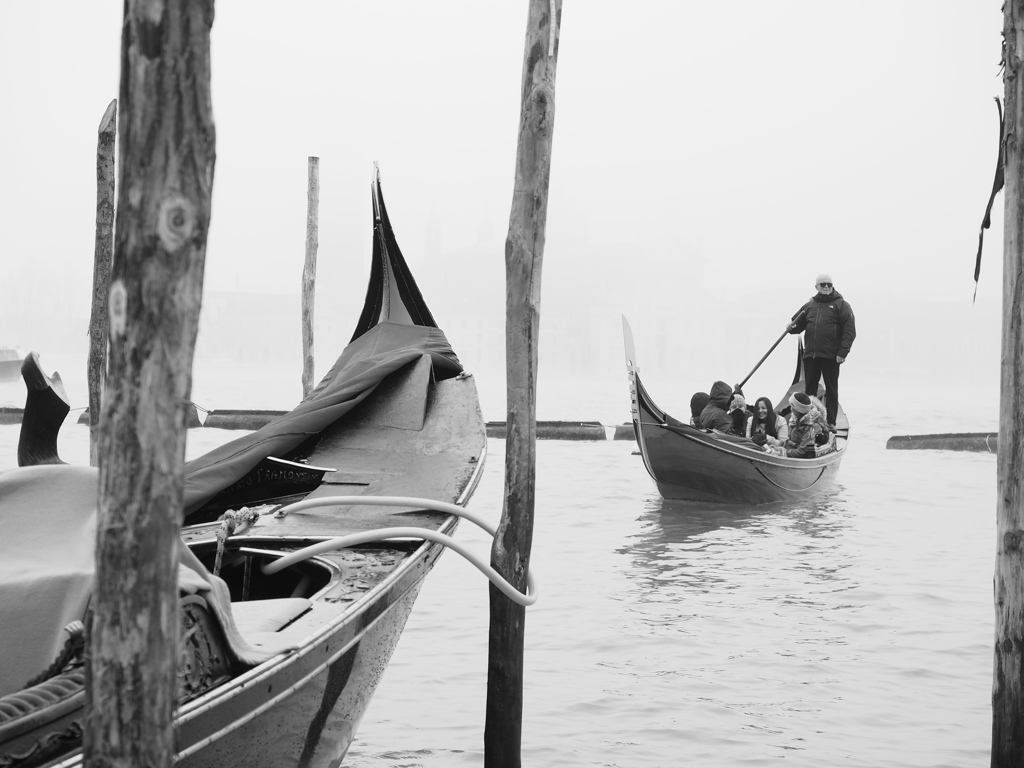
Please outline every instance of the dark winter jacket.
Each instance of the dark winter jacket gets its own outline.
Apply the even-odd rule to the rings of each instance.
[[[709,402],[701,412],[698,425],[701,429],[715,429],[727,434],[735,434],[732,418],[726,413],[732,396],[732,388],[727,384],[721,381],[716,381],[711,389]]]
[[[804,357],[828,357],[833,360],[837,357],[848,358],[856,333],[854,314],[849,304],[837,290],[828,295],[817,294],[809,300],[793,318],[795,326],[789,333],[804,333]]]

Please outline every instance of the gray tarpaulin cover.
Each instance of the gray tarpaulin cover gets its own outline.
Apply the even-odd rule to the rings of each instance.
[[[385,321],[375,326],[347,346],[328,374],[295,409],[259,430],[226,444],[187,464],[185,471],[185,515],[195,511],[221,490],[233,484],[268,456],[282,457],[341,418],[369,395],[386,376],[425,354],[431,354],[436,379],[445,379],[462,371],[461,365],[442,331],[434,327],[418,326]]]
[[[25,467],[0,472],[0,518],[6,530],[0,541],[0,611],[5,627],[0,634],[0,697],[22,689],[26,682],[46,669],[53,662],[68,636],[62,629],[74,620],[84,621],[94,582],[98,483],[98,469],[64,464]],[[290,647],[285,641],[267,632],[243,639],[232,618],[228,585],[210,573],[187,547],[180,547],[179,586],[183,593],[203,596],[226,636],[232,663],[255,665]]]

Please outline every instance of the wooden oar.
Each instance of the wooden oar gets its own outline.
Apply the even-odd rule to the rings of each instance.
[[[742,389],[743,385],[749,380],[767,358],[790,332],[788,327],[780,337],[779,337],[771,347],[758,362],[751,371],[735,388],[737,390]],[[791,320],[791,324],[795,322],[804,312],[800,312],[796,317]]]

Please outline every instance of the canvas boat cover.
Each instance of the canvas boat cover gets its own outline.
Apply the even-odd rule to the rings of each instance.
[[[68,636],[63,630],[72,621],[84,621],[94,584],[98,483],[98,469],[63,464],[33,466],[0,471],[0,516],[6,533],[0,538],[0,614],[4,617],[5,629],[0,635],[0,697],[21,690],[26,682],[46,669],[55,659]],[[242,638],[232,615],[228,585],[208,571],[187,547],[181,547],[178,579],[180,593],[201,595],[224,633],[231,663],[251,667],[291,647],[290,643],[269,633],[254,634],[252,638]]]
[[[185,470],[185,515],[194,512],[219,492],[237,481],[268,456],[282,457],[341,418],[367,397],[386,376],[427,354],[431,356],[435,379],[440,380],[460,374],[462,367],[442,331],[438,328],[385,321],[371,328],[348,345],[327,375],[295,409],[259,430],[228,443],[187,464]]]

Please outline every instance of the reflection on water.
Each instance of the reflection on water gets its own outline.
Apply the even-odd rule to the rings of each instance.
[[[798,538],[815,539],[837,539],[850,520],[841,484],[828,494],[817,499],[753,506],[730,505],[665,499],[652,492],[644,501],[644,510],[637,520],[641,530],[628,538],[619,553],[632,555],[636,573],[657,577],[657,572],[675,569],[680,563],[693,561],[693,553],[705,552],[726,541],[736,548],[743,548],[745,540],[754,537],[787,533]],[[807,554],[816,553],[830,545],[804,543]]]
[[[750,523],[759,515],[765,514],[765,510],[752,507],[692,502],[666,499],[653,495],[645,501],[645,513],[640,517],[644,530],[639,539],[649,538],[652,546],[662,544],[683,543],[687,540],[723,528],[739,528]]]
[[[810,537],[834,535],[837,521],[842,518],[845,505],[842,483],[836,483],[828,494],[807,500],[751,506],[721,504],[665,499],[653,492],[644,500],[645,512],[641,519],[646,526],[657,530],[651,533],[673,543],[680,543],[686,539],[708,533],[720,528],[741,528],[769,517],[787,518]]]

